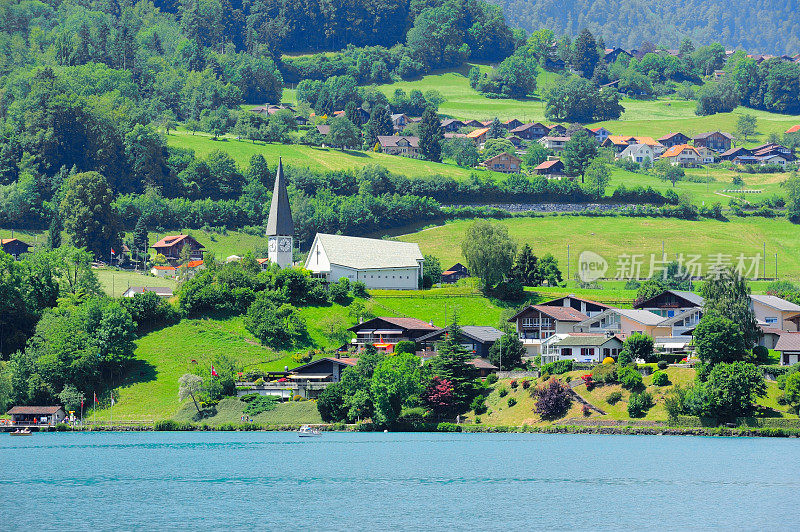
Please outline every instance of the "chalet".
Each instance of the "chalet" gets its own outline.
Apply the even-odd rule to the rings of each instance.
[[[477,146],[481,146],[486,142],[487,138],[488,128],[483,127],[483,128],[476,129],[471,132],[467,134],[467,138],[471,139],[475,144]]]
[[[52,426],[62,422],[66,419],[66,413],[63,407],[59,406],[14,406],[7,412],[11,417],[11,423],[14,425],[43,425]]]
[[[549,156],[548,160],[542,162],[534,168],[534,173],[549,178],[561,178],[566,176],[565,166],[561,160],[557,158],[550,158]]]
[[[142,294],[146,292],[152,292],[162,298],[169,298],[173,296],[173,289],[168,287],[147,287],[135,286],[133,287],[129,287],[122,295],[123,298],[132,298],[138,294]]]
[[[331,283],[336,282],[341,278],[363,282],[370,289],[418,289],[423,267],[424,258],[417,244],[387,240],[317,233],[311,245],[304,267],[316,277]]]
[[[706,147],[700,147],[696,147],[697,152],[700,156],[700,160],[702,164],[710,164],[715,162],[718,153]]]
[[[772,154],[764,156],[757,157],[759,165],[763,166],[768,165],[775,165],[779,166],[784,167],[790,162],[785,156],[777,154]]]
[[[796,125],[795,125],[786,130],[785,134],[800,133],[800,124]]]
[[[718,158],[723,161],[733,161],[740,157],[750,157],[753,155],[752,151],[746,148],[742,147],[736,147],[728,150],[720,154]]]
[[[480,163],[480,166],[484,167],[492,171],[504,173],[519,173],[520,169],[521,159],[513,155],[503,152]]]
[[[525,144],[524,139],[514,135],[513,135],[506,138],[516,149],[524,148]]]
[[[0,246],[2,247],[2,251],[10,255],[18,260],[21,254],[28,253],[32,246],[29,244],[16,238],[11,238],[7,239],[0,239]]]
[[[357,364],[357,358],[340,358],[324,357],[294,368],[283,378],[284,382],[276,385],[267,384],[263,387],[269,392],[261,395],[279,395],[283,397],[297,395],[307,399],[315,398],[331,383],[340,381],[344,370]],[[253,386],[247,393],[260,392],[257,386]]]
[[[564,125],[556,124],[548,127],[548,136],[566,136],[567,129]]]
[[[617,155],[617,159],[627,159],[640,164],[650,165],[657,157],[651,146],[644,144],[633,144],[627,146],[624,150]]]
[[[367,111],[360,107],[355,110],[358,114],[362,124],[364,124],[370,119],[370,115]],[[333,112],[333,117],[346,117],[346,111],[342,110]]]
[[[704,297],[689,291],[673,290],[666,290],[649,299],[635,303],[632,308],[639,310],[646,310],[664,317],[673,317],[687,310],[704,306]]]
[[[171,265],[178,265],[182,259],[182,254],[188,255],[188,260],[203,260],[204,246],[190,235],[179,234],[175,235],[165,236],[151,247],[158,253],[164,256]],[[187,252],[184,254],[183,249],[187,247]]]
[[[699,151],[694,146],[686,145],[679,145],[668,148],[660,158],[670,161],[673,166],[691,167],[695,167],[700,165],[702,161],[702,157]]]
[[[528,356],[534,356],[542,353],[542,342],[557,333],[566,334],[572,333],[576,324],[588,319],[586,315],[570,307],[560,307],[545,305],[529,305],[507,320],[515,325],[516,331],[526,350]]]
[[[603,127],[596,127],[594,128],[589,128],[589,129],[595,137],[599,143],[603,144],[602,143],[605,139],[611,135],[610,131]]]
[[[466,127],[470,127],[481,128],[483,127],[483,123],[479,121],[474,119],[470,119],[463,122],[463,126]]]
[[[574,294],[564,296],[541,303],[539,305],[561,307],[569,307],[576,310],[585,315],[591,317],[611,308],[613,308],[608,305],[591,300],[576,297]]]
[[[393,353],[395,344],[401,341],[412,341],[416,342],[422,337],[441,330],[430,323],[414,318],[376,317],[347,329],[357,336],[350,343],[358,349],[362,349],[366,344],[371,344],[380,350]]]
[[[441,121],[441,127],[444,132],[455,132],[466,125],[462,121],[455,119],[449,118]]]
[[[775,155],[781,156],[787,161],[794,161],[795,158],[791,149],[785,146],[775,143],[768,143],[752,148],[752,155],[756,157],[763,158]]]
[[[330,133],[330,125],[326,124],[319,124],[321,125],[316,125],[316,128],[319,134],[324,137],[328,136]]]
[[[391,115],[391,120],[395,131],[402,131],[408,124],[410,120],[408,116],[402,113],[396,113]]]
[[[549,134],[549,128],[541,123],[535,122],[523,124],[510,130],[510,133],[526,140],[537,140]]]
[[[800,362],[800,333],[798,332],[790,333],[786,332],[781,334],[776,344],[774,349],[780,353],[780,365],[792,365]]]
[[[478,375],[483,378],[487,376],[491,373],[493,373],[500,369],[492,364],[487,359],[483,358],[476,358],[466,362],[467,364],[472,365],[478,370]]]
[[[150,271],[152,275],[162,278],[171,278],[177,276],[177,269],[175,266],[165,265],[157,265],[152,267]]]
[[[460,344],[466,348],[477,357],[485,359],[489,357],[489,350],[496,341],[502,337],[503,333],[499,330],[493,327],[487,326],[461,326],[458,340]],[[423,351],[434,350],[435,352],[436,343],[444,339],[450,332],[450,328],[445,328],[425,334],[416,341],[418,345]]]
[[[648,145],[657,156],[664,152],[665,147],[651,137],[633,136],[628,136],[610,135],[600,144],[604,147],[611,147],[618,154],[625,150],[628,146],[636,144]]]
[[[605,51],[604,59],[607,64],[611,64],[617,61],[617,59],[621,56],[627,57],[629,59],[633,57],[631,53],[619,47],[613,48],[606,48]]]
[[[538,142],[548,149],[555,153],[559,153],[565,149],[565,145],[570,139],[570,137],[558,136],[544,136],[539,139]]]
[[[717,152],[724,152],[730,149],[734,138],[731,134],[718,131],[713,132],[708,132],[699,134],[694,137],[694,147],[706,147]]]
[[[665,321],[662,316],[646,310],[613,308],[575,324],[575,332],[595,332],[619,334],[624,338],[636,333],[648,334],[653,337],[658,336],[671,336],[672,330],[671,326],[661,324]]]
[[[752,294],[750,297],[751,301],[751,306],[759,323],[769,327],[789,332],[799,332],[798,324],[800,323],[800,306],[776,296],[770,295],[756,295]]]
[[[377,139],[381,147],[381,151],[387,154],[413,158],[417,159],[422,157],[419,147],[419,138],[412,136],[378,136]]]
[[[456,263],[456,264],[446,270],[442,272],[441,283],[455,283],[460,279],[469,277],[469,272],[467,268],[460,263]]]
[[[543,346],[541,362],[545,363],[554,362],[558,360],[570,359],[581,362],[600,363],[607,357],[617,358],[624,342],[617,336],[612,334],[592,333],[571,333],[569,334],[557,334],[547,340]]]
[[[502,122],[502,126],[509,131],[523,125],[523,124],[524,123],[517,119],[509,119],[511,120],[504,121]]]
[[[692,139],[686,135],[680,132],[676,132],[660,137],[657,141],[667,148],[679,145],[688,144]]]

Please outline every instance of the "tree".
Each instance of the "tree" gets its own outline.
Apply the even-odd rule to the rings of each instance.
[[[441,123],[438,116],[432,107],[426,107],[422,115],[419,127],[419,144],[421,153],[426,160],[437,162],[441,162],[442,152],[441,141],[443,137],[441,127]]]
[[[572,399],[566,387],[556,379],[552,377],[549,381],[535,388],[530,392],[535,401],[534,411],[540,415],[544,420],[553,420],[563,417],[568,412],[572,402]]]
[[[478,376],[478,372],[474,365],[467,363],[475,357],[461,343],[461,329],[455,321],[449,326],[444,340],[440,341],[437,346],[438,355],[428,362],[425,367],[430,376],[437,376],[452,383],[455,402],[456,414],[463,413],[469,410],[469,406],[475,394],[475,380]]]
[[[428,254],[424,256],[423,271],[423,287],[427,289],[440,282],[441,282],[442,272],[442,268],[439,260],[437,257]]]
[[[347,329],[348,326],[343,317],[335,315],[328,315],[320,320],[318,324],[323,334],[331,343],[339,345],[348,341],[351,337],[350,333]]]
[[[497,117],[495,117],[492,121],[490,125],[486,134],[487,139],[500,139],[505,137],[506,131],[505,129]]]
[[[125,136],[125,154],[131,170],[131,174],[137,184],[137,189],[144,185],[163,187],[165,183],[165,175],[169,175],[166,160],[166,152],[162,138],[158,133],[149,127],[137,123]]]
[[[347,102],[344,109],[346,118],[355,126],[360,130],[362,126],[362,120],[361,115],[359,111],[360,110],[355,101],[351,101],[353,100]]]
[[[800,409],[800,372],[795,372],[787,376],[784,387],[784,395],[786,402],[794,408],[796,414]]]
[[[462,245],[462,252],[467,261],[470,272],[480,278],[483,284],[487,289],[492,287],[502,280],[510,272],[516,253],[516,243],[509,237],[507,227],[484,220],[477,220],[470,225],[466,232]]]
[[[720,315],[716,312],[711,311],[704,314],[696,328],[693,336],[696,353],[704,363],[711,365],[723,362],[728,363],[744,359],[748,349],[742,329],[738,324],[725,317]]]
[[[562,160],[565,166],[565,170],[571,175],[580,176],[583,184],[586,170],[593,159],[597,157],[598,144],[595,138],[589,136],[588,132],[581,130],[574,135],[566,142],[562,156]]]
[[[484,161],[502,153],[506,153],[510,155],[515,155],[516,149],[512,143],[508,140],[503,138],[494,138],[486,140],[481,156]]]
[[[86,398],[84,394],[78,390],[73,384],[67,384],[58,395],[58,399],[64,407],[66,412],[73,411],[78,411]]]
[[[522,356],[525,356],[526,351],[524,346],[516,333],[510,332],[505,334],[498,340],[493,343],[489,351],[489,359],[492,364],[503,370],[510,370],[518,367],[522,365]]]
[[[137,220],[133,235],[132,245],[133,249],[132,250],[138,262],[143,253],[146,258],[148,256],[149,244],[149,237],[145,217],[144,215],[140,215]]]
[[[668,159],[658,159],[653,165],[653,171],[656,176],[665,181],[670,181],[674,187],[677,181],[679,181],[683,179],[685,175],[683,168],[673,165]]]
[[[370,117],[364,129],[364,146],[370,150],[376,144],[378,136],[385,136],[394,134],[394,129],[390,112],[387,106],[383,105],[377,105],[371,110]]]
[[[737,417],[748,415],[752,412],[755,400],[766,395],[767,390],[763,375],[760,369],[751,363],[739,361],[737,362],[716,364],[710,372],[706,381],[703,386],[705,391],[709,414],[719,419],[728,420],[733,420]]]
[[[559,268],[557,259],[552,254],[548,253],[539,258],[539,272],[538,277],[544,281],[547,281],[548,286],[556,286],[562,282],[562,273]]]
[[[269,291],[260,292],[247,311],[245,322],[247,328],[262,344],[278,349],[285,349],[295,345],[305,338],[307,331],[305,321],[296,308],[289,304],[276,305]]]
[[[461,138],[454,138],[443,141],[442,145],[442,151],[443,155],[452,159],[460,166],[465,167],[472,167],[476,165],[481,161],[479,152],[475,144],[471,139]]]
[[[347,148],[357,147],[361,145],[361,139],[360,132],[357,127],[344,116],[334,118],[331,122],[328,138],[330,144],[343,150]]]
[[[693,42],[690,38],[686,37],[681,41],[679,48],[679,56],[690,56],[695,50],[695,46]]]
[[[749,347],[757,344],[762,334],[751,306],[750,289],[742,275],[730,268],[711,271],[702,287],[701,293],[704,298],[704,314],[715,312],[719,315],[728,319],[739,326],[744,336],[745,345]]]
[[[597,49],[597,44],[592,34],[588,29],[584,28],[579,34],[573,45],[572,64],[574,68],[587,78],[591,77],[599,60],[599,53]]]
[[[595,194],[598,200],[603,196],[610,181],[610,172],[607,164],[604,159],[597,157],[591,161],[585,171],[586,189]]]
[[[72,175],[65,184],[66,193],[61,201],[60,212],[66,230],[73,244],[77,247],[83,247],[92,252],[97,259],[109,256],[112,247],[119,247],[121,242],[120,225],[118,215],[112,205],[113,193],[104,177],[96,172],[85,172]]]
[[[654,341],[652,337],[648,335],[639,333],[636,333],[626,338],[623,344],[623,350],[626,350],[634,360],[641,359],[647,362],[652,358],[654,351]]]
[[[748,113],[740,115],[737,119],[736,131],[737,135],[743,138],[746,143],[749,137],[756,133],[757,125],[757,118],[753,115]]]
[[[786,194],[787,202],[787,217],[794,223],[800,222],[800,175],[795,170],[788,179],[780,184],[788,190]]]
[[[343,381],[329,383],[317,398],[317,408],[323,421],[328,422],[338,422],[346,420],[347,416],[346,395],[346,387]]]
[[[528,147],[526,153],[521,156],[524,164],[529,168],[534,168],[538,165],[547,160],[549,153],[547,149],[540,142],[533,142]]]
[[[63,229],[63,223],[59,213],[55,212],[48,227],[47,246],[51,250],[59,248],[61,245],[61,232]]]
[[[407,405],[411,398],[418,395],[422,390],[421,375],[421,359],[415,355],[407,353],[404,353],[383,359],[375,369],[372,377],[371,390],[375,407],[375,420],[380,424],[386,426],[394,425],[403,407]]]
[[[429,409],[436,419],[449,418],[454,416],[456,411],[456,402],[452,383],[446,379],[435,376],[431,378],[421,396],[422,401]]]
[[[204,391],[203,380],[200,376],[188,373],[186,373],[179,378],[179,390],[178,395],[180,402],[191,397],[199,415],[201,412],[199,405],[196,397]]]
[[[529,245],[526,243],[519,252],[516,257],[514,265],[511,271],[511,276],[519,281],[526,286],[539,286],[543,280],[540,275],[537,258],[533,253]]]

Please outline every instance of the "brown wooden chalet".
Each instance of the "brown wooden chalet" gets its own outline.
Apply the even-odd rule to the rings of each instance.
[[[731,134],[719,131],[709,132],[699,134],[694,137],[694,147],[705,147],[718,152],[723,152],[728,150],[731,148],[733,137]]]
[[[612,308],[611,306],[595,301],[577,297],[571,294],[570,295],[561,297],[541,303],[539,304],[545,306],[569,307],[578,311],[590,317]]]
[[[456,263],[456,264],[446,270],[442,272],[441,283],[455,283],[460,279],[469,277],[469,272],[467,268],[460,263]]]
[[[415,318],[381,317],[377,317],[347,329],[357,335],[351,344],[361,350],[366,344],[371,344],[380,350],[392,352],[398,342],[407,340],[414,341],[423,336],[441,329],[432,324]]]
[[[679,145],[688,144],[692,139],[685,134],[678,132],[668,134],[657,139],[659,143],[668,148]]]
[[[523,124],[510,130],[510,133],[526,140],[537,140],[540,138],[549,134],[549,128],[543,124],[536,122]]]
[[[12,256],[16,259],[21,255],[29,252],[29,250],[32,246],[16,238],[0,239],[0,244],[4,252]]]
[[[154,244],[152,247],[158,253],[163,254],[171,264],[175,265],[180,262],[183,248],[187,246],[189,250],[188,257],[190,261],[199,260],[203,260],[204,246],[190,235],[179,234],[177,235],[166,236]]]

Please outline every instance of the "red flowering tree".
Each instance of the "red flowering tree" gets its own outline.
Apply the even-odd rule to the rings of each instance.
[[[566,387],[553,377],[549,381],[534,389],[531,393],[536,402],[534,409],[543,419],[548,420],[557,419],[563,417],[568,411],[571,405],[572,399]]]
[[[440,418],[451,417],[455,414],[456,406],[456,399],[452,382],[446,379],[434,376],[429,383],[421,397],[424,403],[432,412],[435,417]]]

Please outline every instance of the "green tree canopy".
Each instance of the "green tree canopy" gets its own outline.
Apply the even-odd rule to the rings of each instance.
[[[470,272],[480,278],[486,288],[491,288],[503,279],[510,272],[516,253],[516,244],[508,234],[508,230],[506,226],[489,222],[485,220],[477,220],[470,225],[466,232],[462,245],[462,252],[467,261]]]

